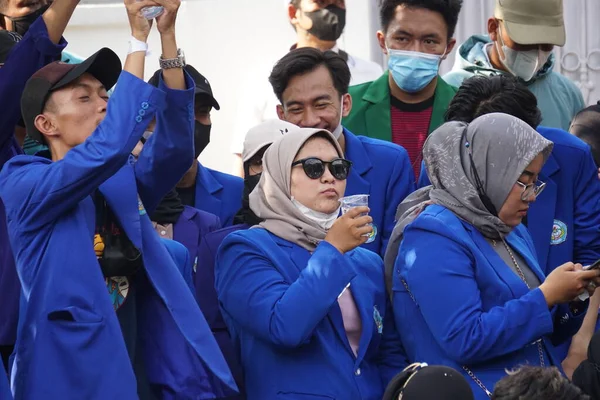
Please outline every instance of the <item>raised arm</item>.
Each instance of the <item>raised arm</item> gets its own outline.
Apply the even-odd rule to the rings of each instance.
[[[180,66],[175,68],[163,68],[159,77],[159,88],[167,93],[166,108],[157,112],[154,133],[146,143],[134,167],[137,183],[138,192],[145,208],[152,212],[166,193],[173,188],[193,163],[194,82]],[[163,59],[175,59],[179,56],[175,33],[175,23],[180,0],[155,0],[163,6],[165,11],[157,20],[157,25],[161,38]]]
[[[144,66],[144,52],[138,52],[128,55],[124,70],[117,83],[117,88],[107,107],[107,112],[102,122],[85,141],[66,152],[64,158],[54,162],[37,157],[19,156],[8,162],[0,174],[0,195],[4,201],[9,216],[19,219],[22,229],[33,230],[55,219],[72,208],[124,165],[131,151],[141,136],[156,110],[164,107],[165,93],[142,81]],[[138,33],[144,30],[144,21],[140,21],[139,11],[142,7],[156,4],[149,1],[126,0],[126,3],[133,31]]]
[[[77,5],[80,0],[55,0],[41,18],[34,22],[23,39],[15,45],[8,59],[0,70],[0,104],[2,108],[0,115],[0,150],[8,144],[14,133],[15,126],[21,117],[21,111],[19,97],[23,91],[28,80],[36,71],[53,61],[58,60],[67,43],[62,37],[65,29]]]

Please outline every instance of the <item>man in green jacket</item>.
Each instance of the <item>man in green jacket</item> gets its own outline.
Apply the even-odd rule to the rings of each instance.
[[[444,82],[438,74],[440,64],[454,48],[456,41],[453,37],[463,0],[384,0],[381,7],[380,15],[382,30],[378,31],[377,36],[380,46],[389,59],[388,70],[378,80],[349,88],[353,103],[352,113],[343,120],[343,125],[355,133],[399,144],[407,150],[417,179],[420,171],[422,148],[428,134],[444,123],[444,112],[456,92],[455,88]]]

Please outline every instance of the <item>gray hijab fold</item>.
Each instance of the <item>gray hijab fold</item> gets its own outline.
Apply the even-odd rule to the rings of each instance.
[[[469,124],[461,122],[448,122],[433,132],[428,138],[423,149],[423,155],[428,175],[432,185],[421,189],[408,196],[399,206],[396,216],[397,222],[389,241],[384,260],[386,268],[386,282],[389,291],[391,287],[391,276],[405,227],[412,222],[427,205],[436,204],[444,206],[460,218],[472,225],[486,237],[492,239],[498,239],[510,233],[512,228],[503,223],[497,216],[491,214],[484,205],[476,188],[474,175],[469,154],[472,153],[473,164],[482,182],[484,191],[491,200],[496,210],[500,210],[516,182],[522,173],[538,154],[543,154],[545,163],[552,150],[553,144],[520,119],[506,114],[492,113],[479,117]]]
[[[263,171],[257,187],[251,192],[249,198],[250,208],[262,221],[257,227],[262,227],[277,236],[300,246],[312,252],[325,237],[327,232],[314,221],[304,216],[291,201],[291,174],[292,164],[296,156],[305,143],[312,137],[319,134],[327,136],[335,147],[338,154],[342,158],[343,153],[337,141],[331,133],[325,130],[302,128],[298,129],[283,136],[272,144],[263,155]]]

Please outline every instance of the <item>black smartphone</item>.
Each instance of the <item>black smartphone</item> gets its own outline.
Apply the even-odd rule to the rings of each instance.
[[[583,270],[587,270],[600,269],[600,259],[598,260],[592,264],[583,268],[585,269]]]

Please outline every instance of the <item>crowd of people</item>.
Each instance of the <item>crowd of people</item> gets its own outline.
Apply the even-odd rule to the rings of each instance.
[[[250,76],[257,87],[236,120],[232,151],[237,157],[239,177],[207,168],[197,160],[210,141],[212,111],[221,108],[207,78],[186,62],[174,31],[181,0],[123,0],[132,34],[124,65],[112,50],[103,47],[84,60],[68,52],[63,34],[80,0],[0,0],[0,377],[0,400],[76,399],[367,400],[600,399],[600,333],[596,334],[600,304],[600,129],[600,104],[586,108],[578,86],[554,70],[553,47],[566,44],[562,0],[495,0],[495,12],[487,22],[488,32],[458,45],[454,36],[463,0],[381,0],[378,40],[388,68],[346,53],[335,44],[345,28],[345,0],[287,0],[288,17],[298,41],[261,75]],[[144,81],[148,34],[155,28],[161,37],[160,68]],[[456,47],[457,57],[453,70],[442,78],[438,66]],[[144,17],[146,7],[161,7],[154,21]]]

